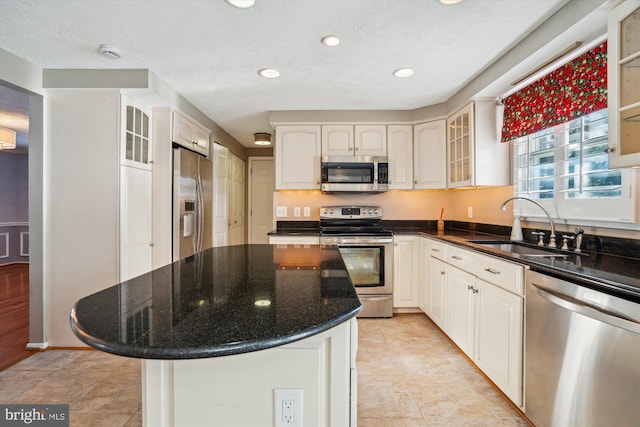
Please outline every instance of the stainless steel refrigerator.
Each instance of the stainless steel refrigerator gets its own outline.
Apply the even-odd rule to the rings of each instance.
[[[212,218],[213,196],[213,168],[212,163],[209,159],[183,148],[173,148],[173,262],[182,259],[201,251],[212,247]]]

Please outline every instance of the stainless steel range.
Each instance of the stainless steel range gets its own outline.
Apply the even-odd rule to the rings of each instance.
[[[356,289],[363,308],[357,317],[393,317],[393,233],[382,228],[382,209],[378,206],[328,206],[320,208],[320,244],[338,246],[348,271],[350,278]]]

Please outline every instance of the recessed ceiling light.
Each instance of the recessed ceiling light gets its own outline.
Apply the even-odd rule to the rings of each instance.
[[[463,0],[439,0],[441,4],[447,5],[451,5],[456,4],[461,2]]]
[[[272,78],[277,78],[280,76],[280,72],[274,69],[269,68],[265,68],[258,71],[259,75],[260,75],[265,78],[274,79]]]
[[[255,4],[255,0],[226,0],[227,3],[237,8],[245,9],[248,8],[253,7]]]
[[[322,43],[327,46],[332,47],[336,46],[340,44],[340,40],[337,36],[333,35],[328,35],[324,37],[321,40]]]
[[[415,74],[415,70],[411,68],[401,68],[394,71],[393,74],[395,77],[404,78],[413,76]]]
[[[121,56],[121,51],[118,47],[104,44],[99,46],[99,50],[102,55],[111,59],[119,59]]]

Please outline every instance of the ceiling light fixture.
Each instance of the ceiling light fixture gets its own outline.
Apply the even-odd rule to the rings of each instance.
[[[0,127],[0,150],[9,149],[16,149],[16,131],[8,128]]]
[[[267,133],[255,133],[254,136],[254,143],[257,145],[265,146],[267,145],[271,145],[271,134]]]
[[[394,76],[400,78],[405,78],[413,76],[415,74],[415,70],[411,68],[402,68],[395,70],[393,73]]]
[[[255,4],[255,0],[225,0],[228,4],[237,8],[244,9],[253,7]]]
[[[269,68],[265,68],[258,71],[259,75],[265,78],[274,79],[274,78],[278,78],[280,76],[280,72],[274,69]]]
[[[337,36],[333,35],[327,35],[321,39],[322,44],[326,45],[324,46],[334,47],[340,44],[340,40]]]
[[[439,0],[441,4],[447,5],[451,5],[456,4],[461,2],[463,0]]]
[[[109,45],[104,44],[99,47],[99,49],[100,53],[106,57],[110,58],[111,59],[119,59],[121,56],[121,50],[117,47]]]

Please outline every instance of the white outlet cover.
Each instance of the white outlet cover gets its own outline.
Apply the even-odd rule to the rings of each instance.
[[[275,427],[303,427],[303,389],[274,389],[274,409]]]
[[[310,211],[310,207],[304,207],[303,213],[304,217],[309,217],[311,216]]]
[[[276,210],[276,216],[279,217],[287,217],[288,215],[286,206],[278,206]]]
[[[301,211],[300,207],[294,207],[294,217],[300,217],[301,215]]]

